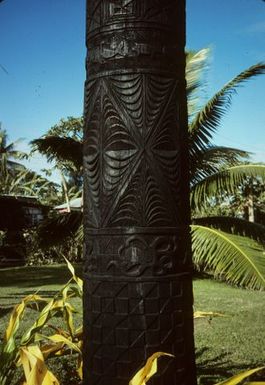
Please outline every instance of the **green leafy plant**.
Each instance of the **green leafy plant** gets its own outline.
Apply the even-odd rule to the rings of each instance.
[[[13,372],[16,367],[22,365],[23,367],[26,380],[25,385],[32,385],[41,384],[50,385],[59,384],[55,377],[46,367],[45,360],[52,357],[68,355],[72,352],[77,353],[77,372],[82,377],[82,361],[81,357],[82,335],[82,326],[76,328],[73,319],[74,315],[77,311],[70,302],[71,298],[77,297],[82,299],[82,280],[76,276],[73,266],[67,260],[67,264],[72,274],[72,278],[64,286],[53,298],[49,300],[42,297],[37,294],[30,295],[24,298],[21,303],[15,306],[12,313],[1,345],[0,356],[0,384],[5,385],[9,384],[13,376]],[[32,326],[19,337],[18,331],[22,323],[27,309],[33,307],[39,311],[38,315]],[[65,328],[56,327],[49,323],[51,319],[60,316],[64,321]],[[38,376],[38,382],[35,381]]]
[[[18,367],[22,367],[24,372],[24,377],[20,379],[19,385],[23,381],[23,385],[59,385],[59,381],[49,367],[50,360],[59,359],[66,357],[76,360],[76,371],[81,381],[82,378],[82,326],[76,326],[74,316],[77,311],[71,302],[71,298],[79,298],[81,301],[83,294],[83,281],[77,276],[74,268],[70,262],[66,260],[67,266],[71,273],[72,277],[53,298],[49,299],[42,297],[38,293],[30,295],[24,298],[21,303],[15,306],[12,313],[6,330],[0,352],[0,381],[1,385],[6,385],[10,383],[15,371]],[[161,352],[157,352],[148,359],[146,364],[131,380],[129,385],[144,385],[157,372],[157,361],[161,355],[169,356],[169,359],[174,359],[172,355]],[[19,333],[28,308],[37,310],[38,314],[32,325],[25,331],[21,334]],[[240,373],[232,378],[217,385],[235,385],[241,381],[262,368],[258,368],[245,372]],[[198,310],[194,312],[194,319],[206,318],[210,321],[215,317],[224,317],[224,314],[217,312],[206,312]],[[63,321],[63,327],[58,325],[58,315]],[[56,325],[52,324],[52,319],[56,319]]]

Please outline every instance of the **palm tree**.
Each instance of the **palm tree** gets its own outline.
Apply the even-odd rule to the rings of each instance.
[[[1,129],[1,123],[0,125],[0,171],[1,175],[5,175],[9,172],[11,173],[14,171],[20,171],[25,169],[25,168],[22,164],[15,161],[15,160],[20,159],[27,156],[25,153],[16,149],[17,145],[20,141],[20,139],[14,142],[8,143],[7,142],[7,135],[6,131]]]
[[[209,50],[205,49],[197,52],[188,52],[186,59],[187,64],[186,68],[187,90],[189,118],[190,183],[191,187],[191,206],[194,216],[192,226],[192,235],[194,264],[197,269],[207,271],[215,276],[232,283],[258,289],[265,288],[265,261],[263,243],[265,243],[265,227],[236,218],[228,217],[215,217],[201,216],[203,209],[207,212],[207,208],[224,197],[228,197],[237,191],[241,184],[251,176],[265,181],[265,165],[246,164],[249,154],[245,151],[239,149],[216,146],[212,142],[213,135],[219,127],[222,117],[228,110],[236,89],[249,79],[265,73],[265,65],[261,63],[255,65],[242,72],[229,82],[202,107],[199,105],[201,88],[203,84],[203,72],[206,67]],[[33,142],[39,151],[47,155],[49,159],[61,159],[69,161],[81,171],[82,165],[82,140],[78,138],[58,137],[49,135]],[[44,225],[39,237],[46,243],[47,232]],[[67,228],[67,213],[63,221],[64,229]],[[60,225],[59,220],[53,219],[54,226]],[[73,222],[74,213],[70,213],[69,220]],[[53,238],[60,242],[60,236]]]
[[[7,143],[7,134],[5,130],[2,130],[0,125],[0,194],[9,195],[27,195],[36,196],[41,202],[46,204],[50,201],[56,201],[58,204],[58,186],[44,177],[28,169],[22,164],[16,161],[29,157],[26,153],[18,150],[17,147],[21,139],[16,140],[15,142]]]
[[[253,66],[242,72],[228,83],[219,91],[200,109],[196,110],[197,105],[196,100],[200,85],[200,77],[207,58],[207,51],[204,50],[187,55],[187,79],[188,107],[190,112],[189,131],[190,171],[191,191],[191,205],[194,215],[192,229],[192,238],[194,262],[197,269],[209,270],[215,275],[235,284],[256,288],[265,288],[265,261],[263,244],[265,243],[265,227],[232,217],[199,217],[203,209],[207,211],[207,207],[222,199],[236,193],[244,181],[251,177],[256,177],[260,180],[265,181],[265,165],[246,164],[249,154],[244,151],[232,148],[214,146],[212,142],[212,137],[220,125],[223,116],[229,108],[236,89],[249,79],[265,73],[265,66],[262,62]]]
[[[51,128],[44,136],[31,142],[34,151],[38,151],[46,156],[49,161],[54,161],[62,166],[69,173],[70,177],[74,177],[72,174],[80,173],[82,168],[82,140],[83,118],[68,117],[67,119],[61,119],[59,123]]]
[[[82,186],[82,140],[83,118],[68,117],[67,119],[61,119],[59,123],[51,128],[44,136],[31,142],[33,148],[33,152],[38,151],[46,156],[48,161],[52,161],[56,163],[54,168],[58,170],[61,176],[61,184],[68,207],[68,211],[70,211],[70,205],[69,201],[71,197],[75,197],[79,195],[80,190]]]

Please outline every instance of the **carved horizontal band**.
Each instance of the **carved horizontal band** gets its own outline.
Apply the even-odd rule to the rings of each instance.
[[[88,7],[87,32],[87,41],[88,55],[87,68],[89,73],[89,77],[92,78],[102,72],[115,68],[121,70],[129,67],[146,69],[151,68],[156,68],[174,74],[178,73],[178,64],[180,63],[179,46],[178,41],[180,32],[176,22],[177,5],[175,0],[152,0],[148,1],[136,0],[117,0],[113,1],[101,1],[95,2],[91,1]]]
[[[128,65],[126,68],[120,68],[114,69],[116,68],[101,69],[97,71],[97,69],[93,70],[89,77],[89,81],[87,81],[87,83],[92,82],[97,79],[123,75],[137,75],[141,74],[146,75],[151,75],[149,76],[155,75],[163,77],[169,77],[174,78],[176,75],[176,69],[175,67],[171,69],[165,68],[163,69],[160,67],[155,68],[154,65],[152,68],[149,66],[144,67],[144,65],[141,67],[139,64],[137,67]]]
[[[188,269],[191,271],[188,271],[176,274],[160,276],[143,276],[139,277],[129,276],[118,276],[114,277],[109,275],[97,274],[93,273],[89,273],[85,271],[83,272],[83,276],[85,280],[93,282],[97,282],[102,281],[107,282],[110,284],[114,282],[129,282],[127,283],[134,282],[142,283],[149,282],[154,282],[161,283],[166,282],[169,280],[173,280],[177,281],[180,279],[184,279],[191,280],[192,278],[192,269]]]
[[[127,226],[121,227],[113,227],[99,228],[97,229],[93,228],[89,228],[89,227],[85,229],[85,233],[89,236],[102,236],[107,235],[105,236],[118,235],[138,235],[136,234],[145,235],[159,235],[157,236],[164,235],[178,235],[184,232],[189,231],[189,224],[175,227],[125,227]]]
[[[134,23],[134,26],[138,22],[143,22],[153,28],[154,30],[159,27],[168,29],[175,26],[177,7],[175,0],[149,0],[142,1],[142,0],[113,0],[106,1],[100,0],[88,1],[87,14],[87,35],[89,39],[95,34],[101,32],[103,28],[113,27],[117,24],[121,24],[125,22],[130,26],[130,21]]]
[[[176,234],[154,234],[150,233],[128,234],[119,234],[99,235],[87,238],[85,253],[85,273],[94,275],[134,277],[152,277],[167,276],[190,271],[190,255],[187,247],[190,241],[187,231],[179,232]]]
[[[115,62],[115,67],[120,69],[128,67],[128,64],[136,68],[142,67],[143,68],[157,67],[177,72],[177,58],[176,54],[177,48],[172,42],[167,40],[167,34],[164,34],[159,31],[154,32],[149,30],[145,31],[127,30],[118,32],[105,34],[100,34],[98,38],[90,40],[88,47],[88,70],[91,75],[99,69],[106,70],[106,66],[112,69],[114,60]]]

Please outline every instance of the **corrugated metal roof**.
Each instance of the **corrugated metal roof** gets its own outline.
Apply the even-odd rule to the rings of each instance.
[[[83,198],[77,198],[69,201],[71,210],[72,209],[81,210],[82,206],[83,206],[82,199]],[[63,210],[68,208],[68,207],[67,203],[65,203],[54,207],[54,209],[59,210]]]

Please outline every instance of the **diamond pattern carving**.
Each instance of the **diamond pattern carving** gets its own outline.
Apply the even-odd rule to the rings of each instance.
[[[147,357],[150,352],[163,350],[177,355],[176,361],[182,360],[188,352],[181,349],[185,332],[185,324],[192,321],[192,313],[186,309],[184,302],[185,283],[181,278],[171,280],[165,280],[161,282],[148,281],[142,282],[113,282],[111,292],[109,282],[101,281],[87,283],[85,295],[89,295],[91,299],[90,304],[86,311],[88,315],[88,337],[92,344],[89,363],[87,370],[91,372],[91,376],[96,376],[98,384],[107,384],[107,379],[103,376],[107,371],[110,383],[115,380],[121,383],[128,370],[135,371],[137,361],[140,365]],[[164,384],[163,378],[168,379],[164,375],[172,362],[169,361],[162,366],[159,378],[160,384]],[[115,346],[115,356],[111,346]],[[109,297],[104,297],[107,290]],[[176,371],[178,364],[174,363]]]
[[[89,133],[85,149],[85,164],[87,183],[90,187],[89,193],[90,211],[95,227],[108,227],[125,225],[144,226],[173,225],[178,223],[177,211],[181,204],[177,200],[178,195],[176,178],[179,161],[179,152],[178,131],[174,119],[176,112],[176,82],[171,79],[161,79],[158,83],[151,75],[129,75],[125,77],[113,77],[107,81],[101,79],[96,93],[90,98]]]

